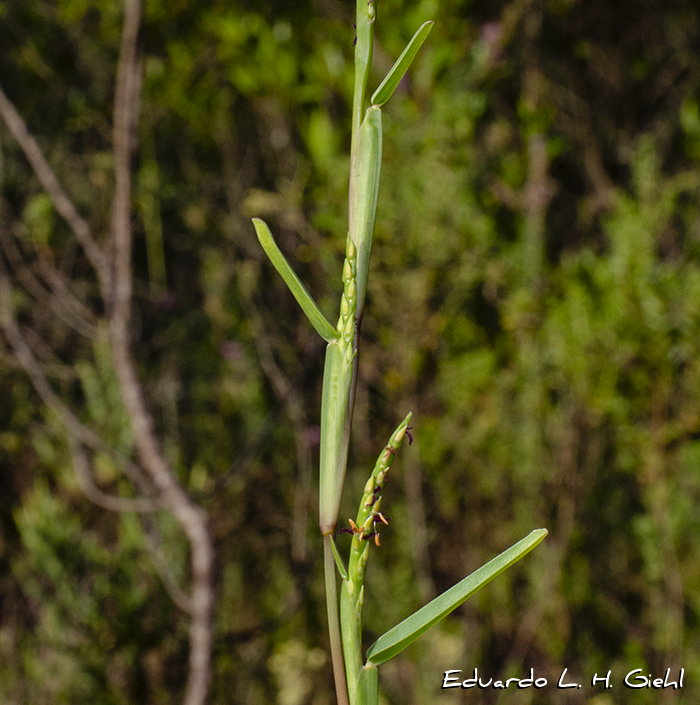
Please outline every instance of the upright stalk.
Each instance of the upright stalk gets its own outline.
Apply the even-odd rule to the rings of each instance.
[[[374,94],[363,117],[365,96],[372,55],[373,29],[376,15],[375,0],[357,0],[355,85],[353,104],[350,187],[349,192],[349,227],[343,271],[343,290],[338,321],[335,327],[329,322],[293,271],[277,246],[267,225],[255,217],[253,222],[261,244],[318,333],[328,342],[324,372],[321,418],[319,520],[324,546],[324,568],[330,641],[338,705],[378,705],[378,667],[398,654],[426,630],[446,616],[477,590],[533,548],[547,534],[546,530],[534,531],[528,536],[380,637],[368,650],[366,662],[362,664],[362,612],[364,600],[364,581],[371,539],[380,546],[378,527],[388,522],[380,510],[382,490],[393,459],[405,436],[411,441],[409,412],[381,452],[374,469],[366,483],[355,521],[350,521],[353,537],[347,569],[337,551],[334,540],[345,478],[357,372],[359,331],[366,293],[381,170],[382,136],[381,108],[393,94],[434,23],[426,21],[417,31]],[[339,604],[336,567],[342,578]]]
[[[328,624],[335,686],[338,705],[348,705],[348,692],[345,675],[338,608],[338,595],[335,562],[331,543],[332,539],[330,535],[325,535],[323,539],[325,584],[326,592]]]
[[[348,688],[345,679],[343,648],[340,636],[338,595],[335,563],[333,559],[330,534],[335,531],[340,504],[347,460],[357,374],[358,336],[366,289],[370,253],[353,240],[356,218],[356,186],[361,143],[360,130],[366,90],[372,59],[374,21],[376,14],[374,0],[357,0],[356,9],[355,77],[352,114],[351,165],[349,196],[349,232],[343,278],[344,290],[337,330],[340,340],[329,342],[326,358],[322,402],[320,466],[320,526],[324,539],[324,569],[331,652],[338,705],[348,704]]]
[[[368,79],[371,65],[373,49],[374,26],[376,15],[374,0],[357,0],[356,15],[355,74],[352,117],[351,156],[351,170],[350,174],[348,219],[349,223],[349,239],[353,240],[358,252],[357,273],[358,301],[356,315],[358,326],[362,319],[369,267],[369,259],[374,221],[374,212],[372,212],[371,225],[368,231],[360,221],[362,215],[359,211],[367,206],[367,199],[360,193],[361,167],[361,157],[369,154],[368,145],[362,145],[361,134],[362,118]],[[381,147],[378,160],[381,161]]]

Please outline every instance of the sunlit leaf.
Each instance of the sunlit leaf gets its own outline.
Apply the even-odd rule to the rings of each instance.
[[[463,580],[436,598],[380,637],[367,651],[367,659],[376,665],[381,665],[398,654],[429,628],[444,618],[478,590],[533,549],[548,533],[546,529],[537,529]]]
[[[330,322],[326,318],[292,269],[276,243],[267,224],[259,218],[253,218],[253,223],[259,240],[270,260],[287,285],[311,323],[322,338],[329,342],[337,339],[338,335]]]
[[[429,21],[421,25],[383,81],[372,96],[371,101],[372,105],[380,106],[387,102],[394,92],[408,69],[418,51],[432,29],[433,21]]]

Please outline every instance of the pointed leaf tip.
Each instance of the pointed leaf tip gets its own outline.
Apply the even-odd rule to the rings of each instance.
[[[325,316],[297,276],[294,272],[278,246],[267,224],[261,218],[253,218],[252,221],[260,243],[273,265],[287,285],[309,320],[321,337],[328,342],[337,339],[338,335],[335,329]]]
[[[372,96],[371,100],[371,104],[375,106],[380,106],[387,102],[394,92],[405,74],[420,48],[430,32],[434,23],[433,21],[429,21],[421,25],[383,81]]]
[[[541,542],[548,533],[546,529],[537,529],[426,605],[380,637],[367,651],[367,658],[378,667],[398,654],[429,628],[444,618],[478,590],[525,555]]]

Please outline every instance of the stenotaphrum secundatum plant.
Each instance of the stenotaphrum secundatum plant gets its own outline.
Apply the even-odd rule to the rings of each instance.
[[[392,460],[408,431],[411,414],[407,415],[389,439],[365,485],[356,519],[350,523],[353,536],[347,567],[334,542],[346,470],[358,364],[359,334],[367,285],[380,177],[382,146],[381,107],[392,95],[434,24],[428,21],[421,26],[371,98],[369,107],[364,111],[366,89],[371,66],[377,0],[356,0],[355,80],[353,100],[349,202],[349,226],[342,277],[343,286],[338,323],[333,327],[293,271],[275,242],[267,225],[256,217],[253,222],[261,245],[316,330],[327,343],[322,394],[320,458],[320,527],[323,538],[326,594],[331,651],[338,705],[378,705],[378,667],[399,653],[430,627],[438,622],[484,585],[535,547],[548,532],[544,529],[536,530],[387,632],[368,648],[363,665],[361,634],[365,571],[372,541],[379,545],[376,525],[385,522],[381,509],[381,494]],[[339,595],[336,570],[342,581]]]

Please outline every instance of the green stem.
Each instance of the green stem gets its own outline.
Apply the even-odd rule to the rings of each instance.
[[[356,13],[355,71],[352,114],[351,155],[349,194],[349,232],[353,233],[357,204],[357,164],[359,160],[361,151],[360,138],[360,129],[362,123],[366,89],[372,61],[374,24],[376,13],[374,0],[357,0]]]
[[[350,576],[342,582],[340,598],[340,612],[343,652],[350,705],[355,705],[357,684],[362,665],[361,635],[362,631],[362,607],[364,591],[363,580],[358,578],[355,570],[355,580]],[[365,551],[364,560],[365,564],[369,547],[366,542],[357,547],[354,539],[351,555],[358,549]]]
[[[348,237],[347,263],[344,272],[344,295],[347,307],[341,301],[341,314],[338,326],[340,339],[332,351],[330,343],[326,363],[322,411],[320,522],[324,544],[324,563],[327,607],[332,659],[338,705],[349,705],[339,618],[339,610],[335,561],[330,535],[335,528],[347,460],[349,427],[351,422],[357,369],[357,337],[355,301],[356,279],[354,245]],[[360,145],[359,135],[367,83],[371,66],[375,9],[373,0],[357,0],[356,17],[355,84],[353,98],[351,150],[351,170],[349,204],[349,221],[353,223],[355,212],[355,164],[358,160]],[[345,273],[348,267],[354,271]]]
[[[324,555],[324,565],[327,611],[332,661],[335,683],[337,701],[338,705],[349,705],[345,675],[338,609],[338,597],[335,561],[331,544],[331,537],[327,535],[323,537]]]

